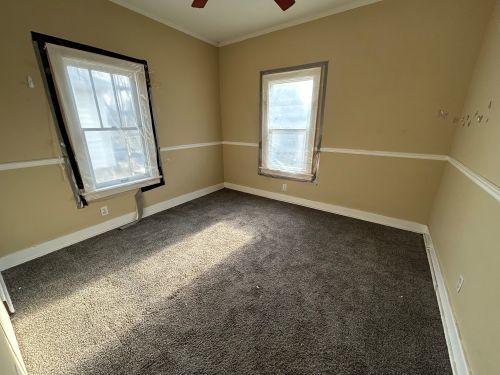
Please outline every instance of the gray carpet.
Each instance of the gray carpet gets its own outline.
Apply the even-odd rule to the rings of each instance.
[[[383,374],[451,374],[446,345],[422,237],[413,233],[227,190],[223,190],[150,217],[124,231],[114,230],[9,270],[4,274],[17,310],[13,321],[30,374]]]

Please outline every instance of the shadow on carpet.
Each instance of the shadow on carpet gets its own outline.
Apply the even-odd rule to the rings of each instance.
[[[13,322],[29,374],[388,374],[452,374],[447,349],[422,237],[417,234],[228,190],[223,190],[147,218],[124,231],[114,230],[6,271],[4,275],[17,310]]]

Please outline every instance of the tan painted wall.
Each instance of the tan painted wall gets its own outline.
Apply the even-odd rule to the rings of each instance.
[[[321,166],[318,177],[319,183],[315,184],[282,180],[260,176],[256,178],[258,157],[258,148],[224,145],[224,167],[225,181],[237,184],[274,192],[281,192],[281,183],[287,182],[287,194],[298,197],[373,212],[387,216],[406,219],[426,224],[428,207],[432,204],[437,186],[429,181],[439,181],[443,168],[443,162],[422,160],[327,153],[321,154]],[[362,186],[364,190],[356,189],[355,186]]]
[[[451,153],[455,159],[461,161],[476,172],[487,178],[496,185],[500,185],[500,147],[499,142],[500,136],[500,11],[498,1],[488,28],[474,71],[463,112],[463,116],[469,115],[472,119],[476,112],[484,117],[480,123],[473,119],[470,126],[458,127],[454,137]],[[491,110],[487,107],[492,100]]]
[[[487,194],[450,164],[446,169],[434,204],[430,222],[430,230],[437,254],[447,285],[448,292],[461,335],[467,358],[474,375],[488,375],[498,373],[498,349],[500,345],[500,321],[497,314],[500,309],[499,287],[500,275],[498,268],[500,257],[499,247],[500,241],[500,205],[494,198]],[[461,292],[457,294],[455,286],[460,274],[464,276],[464,282]]]
[[[259,71],[325,60],[330,61],[327,89],[323,141],[323,147],[333,147],[438,154],[448,154],[454,127],[451,114],[446,121],[437,117],[438,109],[443,108],[456,115],[460,114],[480,42],[493,2],[489,0],[385,0],[381,2],[220,48],[221,110],[224,141],[257,142],[259,138]],[[319,187],[295,184],[290,194],[295,192],[304,198],[362,209],[427,224],[433,194],[440,181],[439,162],[357,156],[335,156],[323,154],[320,166]],[[255,149],[224,147],[225,181],[277,191],[283,181],[258,176]]]
[[[105,0],[53,0],[49,1],[27,0],[19,1],[2,1],[0,8],[0,81],[2,85],[0,92],[0,163],[48,158],[58,155],[54,126],[31,41],[30,31],[37,31],[148,60],[151,74],[153,95],[160,147],[221,140],[217,48]],[[92,205],[82,210],[77,210],[67,182],[57,165],[0,172],[0,256],[93,225],[134,210],[131,192]],[[167,182],[167,186],[145,193],[146,204],[151,204],[205,187],[223,182],[221,146],[162,153]],[[36,86],[30,90],[26,84],[26,75],[32,75]],[[108,204],[110,216],[100,217],[99,208]]]
[[[500,283],[500,273],[498,269],[500,262],[500,203],[451,166],[447,166],[433,208],[429,224],[439,261],[445,277],[449,294],[468,360],[473,374],[478,375],[496,374],[499,370],[498,349],[500,345],[500,321],[497,314],[500,309],[499,287]],[[455,134],[451,155],[477,173],[498,185],[500,180],[500,1],[497,1],[496,7],[488,27],[476,65],[464,109],[464,114],[473,115],[476,111],[487,116],[490,121],[479,123],[473,121],[470,127],[459,128]],[[463,274],[465,282],[460,293],[456,293],[455,286],[459,276]],[[492,111],[488,111],[487,105],[493,99]]]

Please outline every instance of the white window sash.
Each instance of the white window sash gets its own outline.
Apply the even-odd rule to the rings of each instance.
[[[156,145],[153,132],[144,67],[140,64],[97,54],[47,43],[48,56],[57,91],[58,99],[61,105],[66,127],[70,136],[70,140],[85,188],[80,192],[87,200],[97,199],[124,191],[151,185],[160,182],[161,177],[159,173]],[[121,133],[127,146],[130,167],[130,152],[127,132],[135,131],[139,134],[141,151],[144,156],[146,172],[129,176],[101,182],[97,182],[87,144],[86,134],[99,131],[111,132],[115,134]],[[69,66],[87,70],[91,84],[95,107],[97,111],[99,122],[95,127],[85,128],[80,125],[80,119],[67,68]],[[92,71],[97,71],[109,73],[120,127],[105,127],[101,115],[101,109],[93,79]],[[114,74],[129,77],[132,106],[136,117],[136,127],[123,127],[122,108],[118,96]]]

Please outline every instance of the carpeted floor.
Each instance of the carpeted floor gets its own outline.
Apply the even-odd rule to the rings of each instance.
[[[30,374],[396,374],[451,374],[446,344],[422,237],[417,234],[227,190],[223,190],[150,217],[124,231],[114,230],[9,270],[4,274],[17,310],[13,320],[23,354]]]

